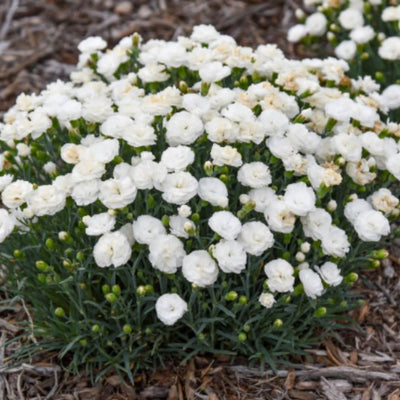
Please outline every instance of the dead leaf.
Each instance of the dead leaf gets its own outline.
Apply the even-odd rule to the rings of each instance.
[[[289,390],[293,389],[295,383],[296,377],[295,371],[290,371],[287,376],[285,381],[284,385],[287,390]]]

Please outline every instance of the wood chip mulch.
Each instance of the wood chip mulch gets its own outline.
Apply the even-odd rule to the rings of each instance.
[[[198,400],[259,400],[263,399],[338,400],[400,400],[400,241],[393,244],[390,257],[382,262],[381,270],[364,273],[365,283],[355,289],[362,292],[367,300],[364,306],[354,311],[353,317],[361,325],[359,330],[339,332],[335,338],[326,338],[320,347],[309,351],[308,356],[296,361],[290,369],[280,369],[276,375],[271,371],[261,372],[236,363],[232,365],[223,358],[195,358],[185,365],[136,376],[133,386],[123,383],[117,375],[110,375],[94,385],[86,375],[68,376],[62,371],[55,357],[48,356],[34,362],[13,368],[7,362],[7,356],[20,344],[16,341],[6,346],[6,341],[19,334],[17,321],[28,316],[24,303],[0,308],[0,400]],[[67,80],[77,61],[77,44],[84,38],[91,35],[102,35],[112,47],[123,37],[137,31],[146,39],[153,38],[173,39],[180,35],[190,33],[192,26],[200,23],[213,24],[221,31],[232,36],[242,45],[254,46],[263,43],[276,43],[291,57],[301,56],[298,49],[287,43],[285,37],[288,27],[295,23],[294,12],[302,0],[138,0],[124,1],[102,0],[2,0],[0,4],[0,120],[20,92],[37,92],[56,79]]]

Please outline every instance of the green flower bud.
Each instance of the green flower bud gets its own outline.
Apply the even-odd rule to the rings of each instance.
[[[225,296],[225,299],[229,301],[235,301],[238,296],[237,292],[233,291],[228,292]]]
[[[169,216],[165,215],[161,218],[161,220],[162,224],[166,227],[170,226],[169,225]]]
[[[204,164],[203,168],[207,176],[212,176],[213,174],[213,169],[214,171],[213,165],[211,161],[206,161]]]
[[[87,287],[85,283],[80,283],[80,288],[83,290],[85,290]]]
[[[153,196],[150,193],[147,198],[147,204],[150,209],[154,208],[155,204],[155,200]]]
[[[200,220],[200,215],[197,213],[193,213],[191,217],[192,221],[196,223],[197,222]]]
[[[121,294],[121,290],[120,286],[116,284],[117,285],[113,285],[112,288],[112,293],[113,293],[118,296]]]
[[[242,305],[246,305],[248,302],[248,300],[246,296],[243,295],[239,297],[239,304]]]
[[[55,246],[54,241],[52,238],[47,238],[45,242],[45,246],[48,248],[46,249],[53,250]]]
[[[179,84],[179,90],[184,94],[186,94],[188,91],[188,86],[186,82],[184,81],[180,81]]]
[[[206,96],[207,95],[210,88],[210,84],[205,82],[202,82],[201,85],[201,89],[200,91],[202,96]]]
[[[57,307],[54,312],[54,314],[58,317],[63,317],[65,316],[65,312],[63,308],[59,307]]]
[[[243,327],[243,329],[246,333],[250,332],[251,328],[251,326],[247,324]]]
[[[122,329],[125,334],[129,335],[132,331],[132,326],[129,324],[125,324]]]
[[[342,300],[340,304],[341,307],[346,308],[348,306],[348,302],[346,300]]]
[[[109,290],[111,290],[109,285],[108,284],[104,284],[102,287],[102,291],[104,295],[105,293],[105,295],[111,291]]]
[[[40,270],[44,272],[48,270],[48,264],[45,262],[41,260],[37,261],[36,262],[36,267]]]
[[[146,328],[145,330],[145,334],[148,335],[150,335],[152,332],[151,328]]]
[[[283,326],[283,322],[282,320],[278,318],[278,319],[275,320],[273,324],[273,325],[275,328],[279,328]]]
[[[113,293],[107,293],[105,296],[106,300],[111,303],[113,303],[117,301],[117,296]]]
[[[204,333],[199,333],[197,337],[199,337],[197,338],[202,341],[206,338],[205,337]]]
[[[81,346],[85,347],[86,346],[88,342],[87,339],[82,339],[78,342],[82,345]]]
[[[79,261],[83,261],[85,258],[85,254],[81,251],[79,251],[76,255],[76,259]]]
[[[24,254],[21,250],[17,249],[16,248],[13,252],[13,256],[17,259],[21,259],[24,258],[25,255]]]
[[[97,324],[96,324],[92,326],[91,331],[94,333],[98,333],[100,330],[100,326]]]
[[[87,213],[85,209],[81,207],[78,210],[78,214],[80,218],[82,218],[87,215]]]
[[[42,283],[45,283],[46,281],[46,275],[42,273],[40,273],[39,275],[38,273],[38,277],[37,275],[39,281]]]
[[[347,284],[351,285],[357,281],[358,279],[358,274],[354,272],[352,272],[347,275],[344,280]]]
[[[122,157],[119,155],[118,155],[114,157],[113,161],[115,164],[119,164],[123,162],[124,161]]]
[[[145,286],[141,285],[139,286],[138,286],[136,290],[137,294],[142,295],[140,296],[144,296],[146,294],[146,290]]]
[[[154,287],[151,285],[149,284],[145,286],[146,295],[148,293],[154,293]]]
[[[375,74],[375,79],[380,83],[385,83],[386,79],[384,73],[383,73],[379,71],[378,70]]]
[[[133,48],[138,48],[140,43],[140,36],[139,34],[135,32],[132,36],[132,44]]]
[[[383,259],[388,258],[389,254],[389,252],[385,249],[381,249],[376,251],[371,252],[371,257],[378,259]]]
[[[370,259],[370,264],[369,262],[368,268],[373,269],[379,268],[380,266],[380,261],[376,259]]]
[[[241,332],[238,336],[238,340],[241,342],[245,342],[247,340],[247,336],[245,332]]]
[[[320,307],[315,310],[314,315],[316,318],[320,318],[326,315],[327,311],[326,307]]]
[[[370,57],[369,53],[365,52],[364,51],[361,55],[361,59],[364,61],[368,60]]]
[[[229,176],[225,174],[221,174],[219,177],[220,180],[226,184],[230,183],[229,182]]]
[[[287,251],[288,252],[284,252],[282,255],[282,258],[286,260],[289,260],[291,256],[291,253]]]

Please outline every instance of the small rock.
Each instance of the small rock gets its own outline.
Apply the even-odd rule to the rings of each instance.
[[[152,15],[152,11],[150,7],[147,5],[145,4],[141,6],[138,11],[138,17],[140,17],[142,19],[147,19]]]
[[[133,6],[131,2],[129,1],[122,1],[115,6],[114,11],[116,13],[122,15],[127,15],[131,13],[133,9]]]
[[[383,259],[381,262],[384,268],[383,271],[384,276],[388,278],[393,278],[395,275],[395,271],[390,260],[391,259]]]

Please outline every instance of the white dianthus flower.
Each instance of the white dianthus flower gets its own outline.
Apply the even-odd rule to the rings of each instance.
[[[175,324],[187,311],[187,304],[178,294],[173,293],[169,294],[164,294],[158,298],[155,305],[156,313],[158,318],[164,325],[171,326]]]
[[[272,188],[268,187],[262,187],[264,188],[253,189],[248,193],[250,200],[255,202],[255,210],[258,212],[264,213],[265,209],[269,206],[269,204],[277,198],[275,192]]]
[[[327,23],[327,19],[324,14],[323,14],[319,12],[312,14],[306,19],[305,24],[307,31],[310,34],[318,37],[323,35],[326,31]]]
[[[166,124],[166,140],[170,146],[184,145],[188,145],[194,143],[202,134],[204,129],[201,119],[197,116],[186,111],[180,111],[172,116],[170,120]]]
[[[170,233],[178,237],[187,238],[189,238],[189,234],[188,231],[194,231],[195,229],[195,225],[192,221],[187,218],[183,217],[179,215],[173,215],[169,217],[169,219]]]
[[[95,179],[89,181],[81,182],[77,184],[74,184],[71,192],[71,196],[75,202],[79,206],[84,206],[93,203],[98,199],[100,184],[100,180]],[[71,178],[69,183],[70,185],[72,181]]]
[[[224,208],[228,205],[228,191],[225,184],[221,180],[217,178],[211,177],[207,177],[199,179],[198,194],[201,199],[206,201],[215,206],[218,206]]]
[[[239,167],[243,164],[241,155],[236,148],[229,146],[220,146],[214,143],[211,150],[211,157],[214,165],[220,166],[227,165],[235,167]]]
[[[290,233],[293,231],[296,220],[295,216],[288,208],[284,201],[280,199],[275,199],[267,206],[264,212],[265,218],[268,224],[269,228],[273,231],[284,233]]]
[[[11,233],[14,229],[16,222],[15,217],[11,214],[10,214],[4,209],[0,209],[0,243],[2,243]]]
[[[363,44],[367,43],[372,40],[375,36],[375,32],[373,28],[370,26],[362,26],[356,28],[352,30],[350,34],[350,38],[355,42],[359,44]]]
[[[328,232],[332,222],[332,217],[328,212],[321,208],[317,208],[310,212],[304,217],[301,218],[303,229],[305,236],[310,237],[314,240],[321,240]]]
[[[99,36],[93,36],[85,39],[78,44],[78,50],[82,53],[89,53],[87,54],[95,53],[96,51],[105,49],[107,47],[107,43],[104,39]]]
[[[376,242],[380,240],[382,236],[388,235],[390,232],[390,227],[389,222],[385,216],[381,212],[373,210],[368,210],[360,213],[357,217],[354,222],[354,228],[361,240],[366,241],[372,241]]]
[[[283,197],[285,204],[292,213],[300,216],[304,216],[311,211],[315,209],[316,196],[312,188],[308,187],[304,182],[300,182],[294,183],[288,185],[286,189],[284,197]]]
[[[333,225],[328,227],[327,231],[325,231],[321,239],[321,246],[324,254],[330,255],[334,257],[343,257],[347,254],[350,249],[350,244],[347,236],[345,231]]]
[[[216,233],[226,240],[234,240],[239,234],[241,230],[242,226],[240,220],[229,211],[217,211],[209,218],[208,223],[209,227]]]
[[[205,82],[210,83],[216,82],[220,81],[231,74],[231,70],[229,66],[225,66],[219,61],[214,61],[202,65],[199,71],[200,78]]]
[[[196,250],[189,254],[184,257],[182,264],[182,272],[184,277],[190,282],[200,287],[205,287],[214,284],[217,279],[219,273],[217,264],[212,258],[208,252],[204,250]]]
[[[277,291],[282,293],[292,291],[295,280],[294,275],[293,277],[294,270],[290,263],[283,259],[279,258],[269,262],[265,265],[264,270],[268,278],[267,282],[269,289],[273,292]]]
[[[322,282],[320,276],[315,272],[308,268],[307,269],[303,269],[299,272],[299,276],[300,280],[303,285],[304,290],[307,296],[313,299],[317,297],[322,295],[324,290]]]
[[[94,247],[93,252],[96,264],[100,267],[108,267],[112,265],[116,267],[122,266],[128,262],[131,256],[131,247],[125,235],[120,232],[116,231],[117,232],[107,233],[100,237],[100,238]]]
[[[251,162],[243,165],[239,170],[237,176],[238,180],[242,185],[251,187],[252,188],[261,188],[269,185],[272,181],[272,180],[269,168],[267,165],[261,162]]]
[[[198,186],[198,182],[190,173],[186,172],[179,171],[174,173],[168,174],[162,183],[162,192],[163,190],[162,198],[169,203],[180,205],[186,204],[187,202],[197,194]]]
[[[378,53],[381,58],[392,61],[400,59],[400,37],[394,36],[385,39],[381,44],[381,45],[378,50]]]
[[[162,153],[161,158],[161,163],[166,166],[168,171],[181,171],[185,170],[188,166],[194,162],[195,156],[194,152],[190,147],[184,146],[179,146],[173,147],[169,147]]]
[[[356,43],[352,40],[343,40],[343,41],[339,43],[336,47],[334,51],[336,56],[339,58],[346,60],[350,60],[354,58],[356,54],[357,50]]]
[[[288,41],[294,43],[298,42],[309,33],[305,25],[301,24],[297,24],[293,26],[288,30],[287,39]]]
[[[356,9],[350,8],[343,10],[339,15],[338,20],[342,27],[347,30],[351,30],[364,25],[364,20],[362,12]]]
[[[376,210],[380,211],[386,214],[392,212],[399,204],[399,199],[393,195],[389,189],[385,188],[381,188],[373,193],[368,199],[368,200]]]
[[[343,277],[340,273],[340,270],[336,264],[332,262],[327,261],[320,267],[316,266],[315,268],[318,272],[323,280],[329,285],[333,286],[337,286],[343,281]]]
[[[102,203],[107,207],[113,209],[122,208],[132,203],[136,199],[137,190],[131,179],[129,177],[125,177],[121,179],[112,178],[107,180],[100,183],[100,189],[99,198]]]
[[[210,141],[218,143],[225,142],[232,143],[236,141],[238,137],[239,131],[239,127],[236,123],[232,121],[227,118],[217,115],[205,124],[205,129],[207,133],[207,136]]]
[[[398,84],[393,84],[389,86],[382,92],[381,97],[381,99],[385,106],[389,108],[390,109],[395,109],[400,107],[400,85]]]
[[[141,244],[145,244],[149,245],[153,239],[161,235],[166,235],[166,230],[161,221],[158,219],[149,215],[141,215],[134,221],[132,227],[133,231],[133,235],[136,241]]]
[[[246,265],[247,258],[246,253],[242,246],[238,241],[232,240],[220,240],[214,247],[212,252],[213,256],[217,261],[219,266],[223,272],[228,273],[234,273],[239,274],[245,269]]]
[[[273,235],[266,225],[261,222],[257,221],[252,221],[244,224],[240,233],[237,240],[243,247],[246,252],[252,255],[257,256],[261,256],[265,251],[273,246],[274,242],[274,237]]]
[[[113,230],[116,222],[115,216],[111,215],[107,212],[91,216],[87,215],[82,218],[83,223],[86,225],[85,233],[90,236],[95,236],[102,235],[109,232]]]
[[[276,301],[274,297],[271,293],[262,293],[259,297],[259,301],[262,306],[268,309],[269,308],[271,308]]]
[[[159,235],[152,240],[149,246],[149,259],[153,267],[168,274],[176,273],[177,269],[182,266],[182,261],[186,254],[184,250],[183,244],[175,235],[170,234],[168,235]]]
[[[65,207],[66,201],[66,197],[64,192],[59,190],[52,185],[44,185],[39,187],[30,193],[27,198],[27,203],[28,205],[36,216],[53,215],[60,211]]]
[[[29,195],[33,190],[33,185],[29,182],[22,180],[16,180],[5,187],[2,193],[1,198],[2,202],[6,207],[11,208],[16,208],[20,206],[25,203]]]

